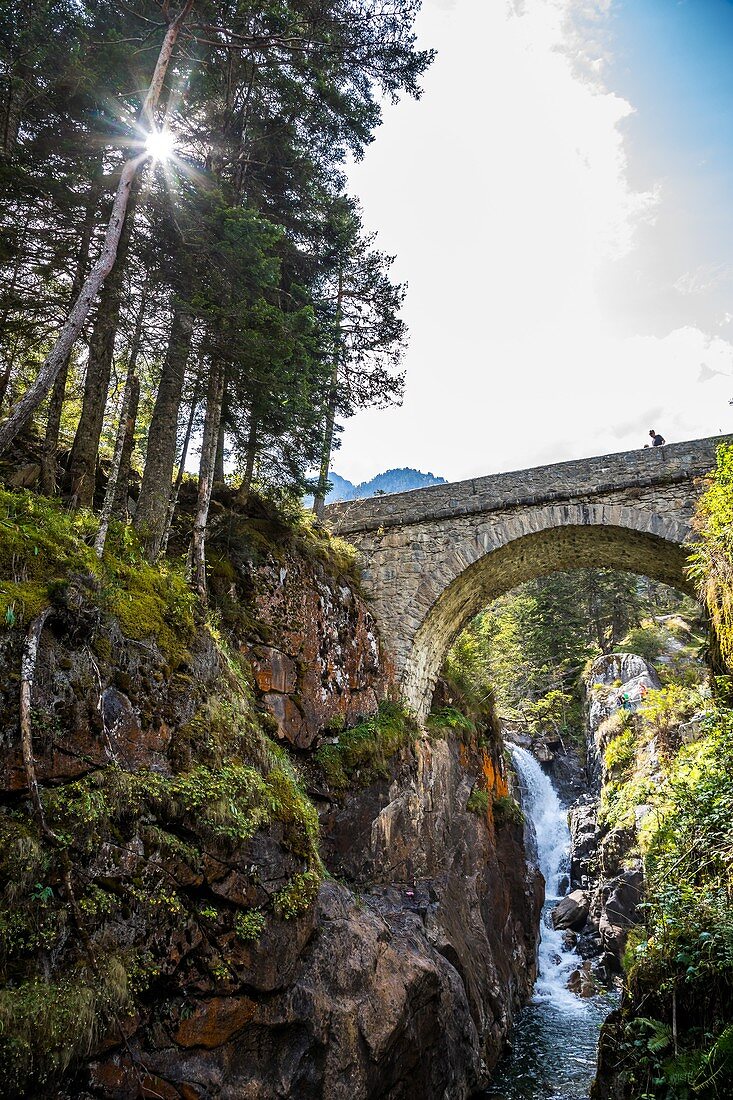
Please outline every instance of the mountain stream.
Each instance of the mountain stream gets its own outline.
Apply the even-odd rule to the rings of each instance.
[[[567,815],[551,783],[532,754],[520,747],[511,745],[510,750],[520,782],[522,808],[533,827],[536,838],[536,860],[546,882],[545,902],[542,911],[537,980],[530,1003],[519,1014],[511,1035],[511,1050],[500,1063],[490,1089],[482,1094],[485,1100],[587,1100],[595,1071],[597,1043],[601,1024],[615,1003],[608,994],[582,999],[567,988],[568,977],[582,963],[575,949],[568,950],[563,944],[563,931],[554,931],[550,914],[560,897],[567,891],[570,843]]]

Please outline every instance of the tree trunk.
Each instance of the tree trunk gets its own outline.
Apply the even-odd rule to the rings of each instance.
[[[112,516],[117,493],[117,489],[128,430],[129,412],[135,389],[139,399],[139,381],[135,375],[137,361],[142,341],[143,320],[147,303],[147,286],[142,293],[136,317],[129,353],[125,384],[122,397],[114,453],[100,519],[100,526],[93,546],[100,560],[103,555],[110,520]]]
[[[197,507],[193,528],[191,549],[193,586],[205,604],[207,596],[205,545],[205,539],[213,482],[213,472],[224,388],[224,366],[218,359],[212,366],[207,394],[207,402],[201,453]]]
[[[96,299],[104,280],[114,266],[120,235],[123,227],[131,186],[140,167],[151,155],[145,152],[126,161],[122,170],[101,254],[86,280],[54,347],[44,361],[35,380],[0,427],[0,454],[4,453],[19,433],[31,419],[35,411],[48,393],[82,329],[91,306]],[[182,26],[195,0],[185,0],[180,12],[169,24],[158,57],[141,115],[148,122],[153,119],[172,54]]]
[[[161,547],[176,455],[178,419],[185,376],[193,332],[193,320],[184,306],[178,306],[174,314],[168,346],[162,370],[148,436],[147,453],[140,495],[135,515],[134,525],[148,558],[153,561],[157,558]]]
[[[48,495],[54,495],[57,487],[57,456],[60,427],[71,355],[70,351],[62,364],[53,385],[48,407],[46,433],[41,458],[41,490]],[[82,289],[88,263],[96,209],[101,189],[102,167],[101,160],[98,160],[86,203],[76,269],[69,298],[73,304]]]
[[[128,512],[129,486],[132,454],[135,440],[135,429],[140,397],[140,379],[135,375],[132,379],[130,396],[125,423],[124,438],[116,489],[112,507],[112,514],[117,518],[123,521],[127,520]]]
[[[322,520],[327,492],[327,485],[333,439],[337,403],[338,385],[338,377],[341,347],[341,337],[340,333],[343,296],[343,273],[339,270],[335,323],[336,329],[331,381],[325,421],[318,485],[314,496],[313,511],[318,519]]]
[[[32,737],[32,695],[36,669],[38,650],[42,631],[51,609],[47,607],[30,623],[22,653],[19,709],[20,719],[21,746],[27,785],[31,801],[40,825],[45,833],[47,829],[36,774]]]
[[[93,507],[95,489],[98,452],[108,394],[122,299],[123,284],[136,204],[139,191],[139,176],[132,185],[126,218],[120,235],[115,266],[106,280],[101,293],[97,315],[90,341],[82,408],[72,450],[70,468],[72,502],[78,506]]]
[[[182,447],[175,484],[171,493],[166,513],[160,553],[166,555],[169,536],[185,470],[185,465],[189,447],[199,398],[195,389],[190,406],[189,417]]]
[[[100,517],[100,524],[94,544],[94,550],[100,560],[103,556],[109,524],[112,514],[119,474],[121,466],[123,449],[125,440],[128,412],[131,400],[133,387],[133,375],[134,365],[130,357],[122,399],[114,452],[110,473]]]
[[[0,377],[0,407],[2,406],[8,387],[10,380],[12,361],[12,359],[8,361],[5,369]]]
[[[213,476],[215,483],[223,483],[225,479],[224,466],[225,430],[223,410],[222,415],[220,419]]]
[[[251,412],[248,437],[246,447],[246,464],[242,482],[234,498],[235,505],[241,508],[246,508],[251,490],[254,468],[258,447],[257,435],[258,429],[258,418]]]

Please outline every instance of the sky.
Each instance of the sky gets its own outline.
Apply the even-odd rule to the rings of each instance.
[[[384,121],[362,161],[350,167],[350,190],[362,200],[366,228],[378,231],[377,247],[395,256],[393,276],[409,285],[404,316],[410,330],[404,403],[398,409],[364,411],[346,421],[332,469],[357,483],[391,467],[412,466],[452,480],[641,447],[654,427],[669,443],[733,430],[733,239],[733,0],[425,0],[417,25],[420,45],[438,49],[420,100],[385,106]]]

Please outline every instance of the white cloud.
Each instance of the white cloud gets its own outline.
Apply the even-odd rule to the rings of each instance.
[[[733,279],[733,265],[726,263],[700,265],[693,270],[686,272],[675,281],[674,288],[680,293],[686,295],[697,295],[704,294],[720,285]]]
[[[602,84],[608,45],[604,27],[611,0],[522,0],[521,5],[483,0],[459,0],[448,10],[442,0],[429,0],[419,22],[422,43],[440,49],[421,101],[392,107],[365,161],[352,169],[352,188],[362,196],[368,224],[380,229],[379,246],[397,254],[396,275],[410,283],[406,314],[411,331],[406,397],[402,409],[362,413],[347,423],[334,469],[356,481],[390,466],[415,465],[453,479],[641,445],[650,426],[672,440],[730,428],[727,389],[718,377],[703,389],[696,384],[702,361],[721,372],[733,370],[733,346],[682,317],[659,336],[635,334],[632,283],[624,287],[629,316],[621,319],[598,288],[609,280],[648,279],[642,263],[633,271],[643,226],[647,235],[665,196],[659,189],[638,193],[629,186],[623,128],[634,107]],[[661,277],[671,293],[671,280],[666,270]]]

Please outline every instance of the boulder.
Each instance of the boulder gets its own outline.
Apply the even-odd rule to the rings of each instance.
[[[551,915],[553,926],[557,931],[567,929],[578,931],[584,926],[589,912],[589,899],[587,894],[580,890],[575,890],[562,899],[553,909]]]
[[[594,996],[597,992],[597,988],[592,976],[590,961],[585,961],[580,968],[576,969],[570,974],[567,985],[569,990],[582,998],[586,998]]]

